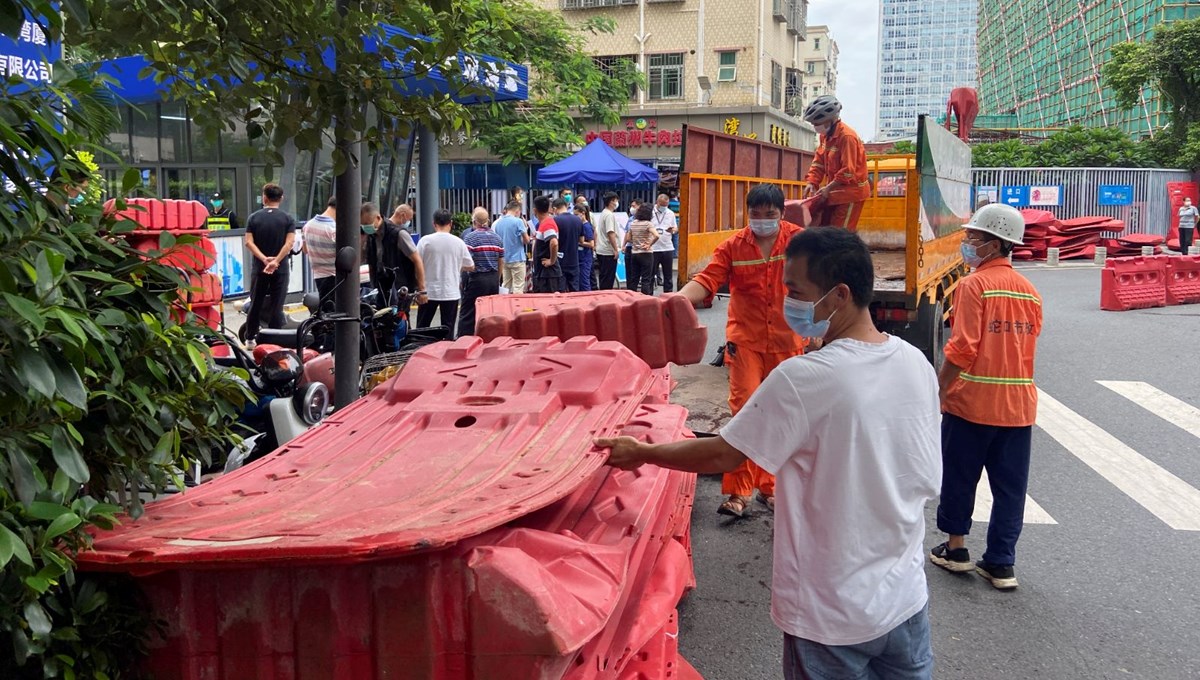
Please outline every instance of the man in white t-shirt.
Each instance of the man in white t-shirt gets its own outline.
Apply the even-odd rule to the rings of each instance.
[[[915,347],[875,329],[869,310],[874,274],[869,251],[858,235],[841,229],[825,227],[808,229],[792,238],[786,250],[784,312],[789,326],[800,336],[825,339],[823,349],[783,361],[767,378],[741,410],[715,437],[651,446],[629,437],[597,440],[596,446],[611,449],[609,464],[625,470],[647,464],[700,473],[730,472],[748,458],[777,477],[771,617],[785,633],[784,674],[787,679],[848,678],[929,679],[933,669],[924,568],[925,504],[939,492],[941,472],[938,385],[933,368]]]
[[[603,210],[596,218],[594,224],[596,247],[595,245],[596,264],[599,275],[599,290],[609,290],[615,288],[616,284],[617,259],[621,252],[621,236],[619,226],[614,213],[619,207],[619,196],[614,192],[608,192],[601,198],[604,203]]]
[[[448,210],[438,209],[433,215],[435,233],[423,236],[418,243],[418,250],[425,267],[426,290],[428,301],[418,306],[417,328],[429,327],[436,312],[440,314],[440,323],[450,328],[450,338],[456,337],[454,332],[461,295],[461,284],[462,272],[474,270],[474,261],[464,241],[451,233],[452,219]]]

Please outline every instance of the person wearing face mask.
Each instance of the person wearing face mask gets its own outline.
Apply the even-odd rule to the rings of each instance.
[[[819,196],[812,207],[813,225],[834,226],[855,231],[865,203],[870,196],[865,147],[856,132],[840,119],[842,104],[832,95],[824,95],[814,100],[804,111],[803,119],[813,125],[820,135],[820,144],[805,180],[804,197]]]
[[[815,678],[877,678],[926,680],[932,677],[933,663],[923,551],[926,503],[936,495],[940,481],[938,383],[932,366],[914,345],[876,330],[869,306],[873,297],[874,271],[868,247],[857,235],[838,228],[816,227],[793,236],[786,246],[785,261],[776,283],[786,289],[786,299],[776,303],[795,334],[825,340],[821,351],[783,361],[754,392],[747,403],[715,437],[648,445],[630,437],[596,440],[596,447],[610,449],[608,464],[627,471],[644,464],[700,473],[726,472],[750,460],[778,477],[773,549],[772,619],[785,635],[782,677],[792,680]]]
[[[206,228],[212,230],[218,230],[241,229],[240,224],[236,215],[227,205],[223,196],[220,192],[211,196],[210,203],[211,208],[210,215],[206,220]]]
[[[669,198],[666,194],[659,194],[657,200],[651,220],[659,236],[652,248],[653,254],[653,262],[652,267],[656,280],[663,288],[663,293],[670,293],[673,289],[673,262],[675,255],[674,237],[678,231],[675,213],[668,208]]]
[[[975,270],[960,281],[953,295],[952,334],[945,347],[945,361],[939,374],[942,411],[942,456],[944,471],[937,517],[938,529],[948,534],[948,540],[932,549],[929,560],[952,573],[975,571],[999,590],[1016,589],[1015,546],[1022,529],[1030,460],[1032,427],[1036,420],[1037,392],[1033,379],[1037,338],[1042,330],[1042,299],[1032,284],[1014,269],[1006,256],[1022,242],[1025,225],[1021,212],[1006,204],[990,204],[975,212],[965,229],[961,250],[964,260]],[[994,498],[982,560],[972,564],[964,539],[971,528],[976,488],[986,468]]]
[[[728,285],[730,293],[726,334],[725,363],[729,369],[729,406],[735,416],[742,410],[750,396],[774,368],[787,359],[802,353],[806,341],[790,330],[782,314],[786,290],[783,284],[784,252],[789,239],[802,231],[802,227],[782,220],[784,197],[779,187],[769,184],[760,184],[749,190],[746,200],[750,224],[717,247],[709,264],[680,290],[697,307],[706,305],[723,286]],[[744,516],[755,489],[759,490],[758,498],[770,509],[774,508],[774,477],[751,460],[747,460],[723,476],[722,491],[728,497],[718,508],[718,513],[740,517]]]
[[[1178,211],[1179,221],[1179,231],[1180,251],[1181,255],[1188,255],[1193,240],[1193,236],[1197,219],[1200,215],[1200,211],[1192,203],[1191,198],[1185,198],[1183,205]]]
[[[408,232],[390,220],[385,220],[374,203],[364,203],[360,211],[360,223],[363,236],[365,257],[368,267],[371,287],[379,291],[385,303],[390,303],[396,290],[404,286],[414,292],[425,291],[425,271],[422,257]],[[403,204],[393,212],[409,223],[414,215],[409,205]],[[422,304],[427,301],[423,293],[416,295],[415,303]]]
[[[602,197],[604,208],[597,218],[594,226],[596,245],[595,249],[596,261],[596,266],[599,271],[598,290],[610,290],[615,287],[617,266],[617,259],[622,250],[620,245],[620,230],[614,212],[620,208],[619,196],[614,192],[608,192]]]
[[[464,234],[463,239],[474,262],[474,269],[466,274],[462,302],[459,312],[458,323],[458,335],[475,335],[476,317],[476,302],[479,298],[500,294],[500,263],[505,253],[505,246],[501,237],[492,228],[487,210],[478,206],[473,213],[472,220],[474,229]]]

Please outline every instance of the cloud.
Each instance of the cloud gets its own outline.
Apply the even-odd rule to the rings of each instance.
[[[837,95],[843,105],[843,118],[866,140],[873,139],[876,131],[877,58],[879,46],[879,0],[811,0],[808,11],[808,25],[828,25],[839,48]]]

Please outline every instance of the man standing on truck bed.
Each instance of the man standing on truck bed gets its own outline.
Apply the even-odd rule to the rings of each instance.
[[[813,126],[820,135],[820,144],[805,180],[804,197],[819,196],[813,207],[813,225],[835,226],[855,231],[865,203],[870,196],[865,148],[858,134],[839,118],[843,105],[832,95],[824,95],[814,100],[804,111],[803,118]]]
[[[1036,419],[1037,393],[1033,378],[1036,343],[1042,328],[1041,297],[1029,281],[1015,271],[1006,256],[1022,241],[1025,223],[1019,211],[1005,204],[991,204],[977,210],[968,224],[962,246],[963,259],[976,270],[960,281],[954,294],[953,333],[945,348],[945,362],[939,374],[941,397],[943,478],[937,516],[938,529],[949,534],[948,541],[933,548],[929,560],[950,572],[976,571],[998,589],[1012,589],[1018,586],[1014,572],[1015,546],[1022,529],[1031,451],[1031,431]],[[993,500],[984,557],[973,565],[964,541],[970,529],[976,489],[983,469],[987,469]]]
[[[784,300],[788,292],[782,280],[787,243],[803,228],[781,219],[784,207],[784,195],[778,186],[762,183],[749,191],[746,200],[750,224],[717,247],[709,264],[680,290],[697,307],[710,300],[723,285],[728,284],[730,293],[726,339],[725,362],[729,369],[729,404],[735,417],[769,373],[780,363],[803,352],[804,341],[790,329],[784,317]],[[732,471],[724,474],[721,492],[729,495],[717,512],[742,518],[756,487],[760,492],[759,499],[773,511],[775,479],[751,460],[746,459]]]

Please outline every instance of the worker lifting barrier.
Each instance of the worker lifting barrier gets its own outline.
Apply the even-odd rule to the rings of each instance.
[[[1171,305],[1200,303],[1200,256],[1167,257],[1166,274],[1166,304]]]
[[[591,448],[591,435],[625,434],[658,443],[686,437],[686,409],[672,404],[641,404],[654,382],[650,368],[621,345],[589,338],[567,341],[464,338],[419,349],[402,374],[264,459],[182,494],[147,506],[145,518],[97,534],[93,550],[79,555],[81,568],[135,574],[156,615],[168,621],[164,638],[155,642],[147,670],[161,677],[195,680],[317,678],[572,678],[672,677],[669,669],[687,666],[667,644],[677,602],[693,580],[687,544],[695,475],[649,466],[626,472],[601,465],[605,456]]]
[[[1101,272],[1101,309],[1111,311],[1122,311],[1165,306],[1167,302],[1166,276],[1167,272],[1167,257],[1161,256],[1139,257],[1109,258]]]
[[[695,310],[687,299],[678,294],[650,297],[630,289],[556,294],[498,295],[481,298],[476,302],[476,334],[487,340],[503,337],[527,339],[554,337],[564,340],[575,337],[590,336],[619,342],[631,350],[653,368],[662,368],[671,363],[682,365],[700,363],[707,343],[707,329],[699,323]]]

